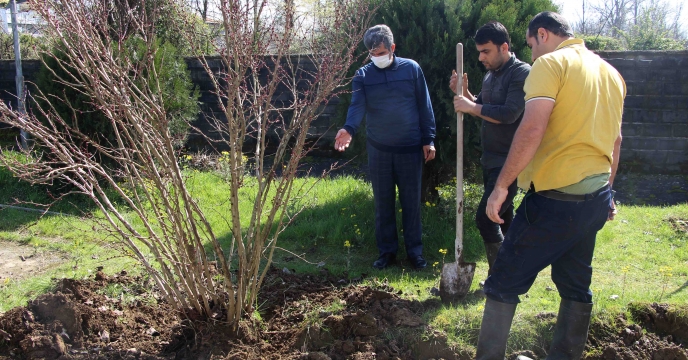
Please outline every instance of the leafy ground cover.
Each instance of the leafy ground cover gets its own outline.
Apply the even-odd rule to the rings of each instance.
[[[295,202],[293,224],[281,236],[272,269],[259,299],[258,310],[241,325],[238,335],[226,328],[219,310],[216,319],[202,320],[190,315],[169,312],[139,270],[111,244],[112,236],[98,228],[98,214],[74,196],[49,209],[64,215],[43,215],[11,209],[0,210],[0,239],[14,245],[14,257],[29,258],[51,255],[60,259],[27,276],[20,276],[17,269],[0,273],[0,324],[0,356],[12,358],[200,358],[471,358],[477,338],[484,300],[478,282],[487,275],[481,241],[471,219],[482,189],[477,184],[466,184],[466,257],[478,263],[474,284],[468,296],[459,304],[443,304],[430,291],[437,283],[442,262],[449,261],[439,250],[452,248],[454,239],[454,184],[439,186],[440,199],[424,204],[423,215],[425,253],[431,265],[425,271],[413,271],[404,263],[379,272],[370,267],[376,256],[373,229],[372,193],[362,174],[320,179],[306,177],[299,181],[314,188]],[[616,187],[621,200],[619,217],[600,232],[594,263],[593,290],[595,294],[594,320],[585,357],[592,359],[686,359],[688,284],[688,205],[680,199],[687,179],[678,175],[667,180],[628,174],[620,177]],[[544,358],[558,306],[558,295],[545,269],[519,306],[507,352],[514,354],[525,351],[534,356]],[[223,223],[223,180],[215,172],[188,170],[188,183],[221,235],[230,231]],[[18,182],[0,167],[0,204],[17,204],[13,201],[46,202],[53,193]],[[656,186],[654,199],[644,192],[642,200],[627,194],[640,193],[648,186]],[[77,322],[59,316],[65,314],[80,314]],[[250,179],[242,196],[251,197]],[[676,205],[666,200],[662,206],[655,201],[678,198]]]

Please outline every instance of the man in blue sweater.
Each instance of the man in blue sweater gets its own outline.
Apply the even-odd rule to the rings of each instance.
[[[367,123],[366,129],[368,158],[375,205],[375,231],[379,257],[373,264],[375,268],[382,269],[395,262],[398,248],[395,207],[396,198],[395,189],[397,187],[402,211],[403,234],[407,257],[412,267],[419,269],[425,268],[427,263],[422,254],[420,203],[421,191],[421,178],[423,163],[435,158],[434,140],[436,129],[430,98],[423,72],[415,61],[394,56],[395,46],[391,29],[385,25],[377,25],[365,31],[364,42],[372,61],[358,70],[353,80],[353,92],[345,126],[338,131],[335,140],[335,149],[342,152],[347,148],[365,116]]]

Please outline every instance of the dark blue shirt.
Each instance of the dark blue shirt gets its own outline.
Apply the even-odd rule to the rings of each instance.
[[[368,142],[378,150],[399,153],[406,153],[419,150],[422,145],[432,145],[436,130],[435,121],[429,94],[424,76],[420,67],[415,61],[395,56],[392,64],[384,69],[380,69],[371,62],[359,69],[353,80],[353,93],[344,127],[352,136],[356,133],[365,115]]]

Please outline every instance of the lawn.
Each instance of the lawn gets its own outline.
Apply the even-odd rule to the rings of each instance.
[[[371,187],[362,179],[350,175],[324,179],[302,178],[297,181],[313,186],[311,191],[294,199],[293,213],[300,211],[278,241],[273,266],[299,274],[317,274],[323,267],[343,279],[355,279],[370,285],[386,282],[409,300],[424,301],[432,297],[430,289],[438,284],[442,263],[455,260],[441,254],[440,249],[452,249],[454,241],[455,185],[450,183],[439,187],[440,199],[424,203],[422,212],[424,253],[430,265],[424,271],[413,271],[404,263],[379,272],[370,266],[377,256],[374,238],[374,219]],[[688,204],[669,206],[634,206],[621,203],[616,221],[609,222],[599,234],[593,266],[594,316],[604,323],[629,310],[628,304],[634,302],[665,302],[671,304],[688,304],[688,253],[686,225],[688,218]],[[0,209],[0,239],[33,246],[37,250],[60,253],[66,260],[37,276],[0,278],[0,312],[6,311],[51,289],[51,278],[84,278],[100,265],[110,274],[123,270],[136,271],[136,265],[118,252],[114,237],[100,227],[98,220],[101,215],[82,198],[70,196],[49,209],[63,215],[44,215],[12,209]],[[464,188],[466,202],[465,233],[466,259],[478,263],[471,291],[465,301],[457,305],[445,305],[422,314],[422,318],[436,330],[443,332],[453,346],[474,346],[478,334],[484,301],[480,295],[478,282],[485,278],[487,267],[480,237],[472,219],[481,195],[481,185],[467,183]],[[547,269],[541,273],[529,293],[523,296],[512,329],[509,350],[547,348],[550,323],[540,321],[543,314],[557,313],[559,298]],[[229,239],[229,229],[224,217],[227,206],[226,185],[216,173],[188,170],[188,187],[205,211],[220,239]],[[0,168],[0,204],[15,204],[15,199],[37,203],[49,201],[56,189],[47,189],[18,182],[6,169]],[[250,200],[252,195],[251,181],[247,181],[241,197]],[[406,258],[402,247],[398,258]]]

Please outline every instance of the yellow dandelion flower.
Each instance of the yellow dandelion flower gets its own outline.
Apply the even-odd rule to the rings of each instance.
[[[439,262],[434,262],[433,265],[433,267],[437,267],[435,266],[439,265]]]
[[[349,240],[346,240],[344,243],[344,247],[349,248],[351,247],[351,244]]]
[[[430,202],[428,202],[426,201],[425,205],[429,207],[431,206]]]
[[[447,253],[447,249],[439,249],[439,252],[444,255],[448,254]]]

